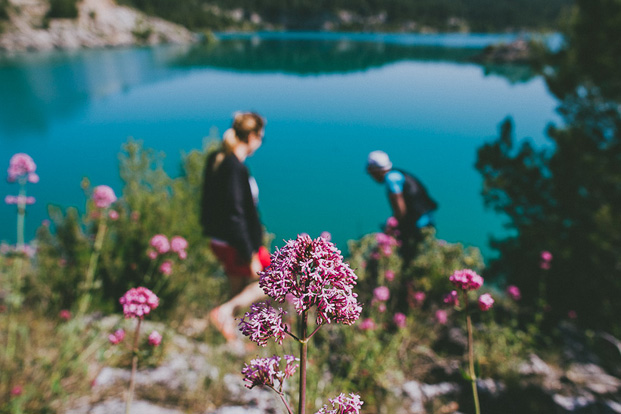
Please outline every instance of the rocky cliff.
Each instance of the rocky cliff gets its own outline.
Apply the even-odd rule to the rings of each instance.
[[[73,19],[48,18],[49,0],[5,0],[6,18],[0,25],[0,50],[11,51],[90,48],[101,47],[114,47],[141,44],[176,43],[188,43],[196,40],[196,36],[183,27],[158,18],[152,17],[131,8],[117,5],[114,0],[82,0],[77,3],[78,17]]]

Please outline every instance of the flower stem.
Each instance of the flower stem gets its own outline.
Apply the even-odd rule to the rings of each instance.
[[[84,284],[84,293],[79,303],[78,314],[82,315],[87,311],[91,300],[91,292],[94,282],[94,277],[100,252],[103,245],[104,238],[106,231],[106,224],[104,211],[100,211],[100,217],[99,224],[93,251],[91,255],[89,265]]]
[[[474,365],[474,356],[473,337],[471,317],[468,313],[466,316],[467,322],[468,337],[469,359],[469,374],[471,382],[476,414],[480,414],[480,408],[477,388],[476,379],[476,375]]]
[[[300,372],[299,395],[299,407],[298,414],[305,414],[306,404],[306,389],[307,371],[306,367],[307,363],[307,353],[308,349],[307,334],[308,312],[305,309],[302,313],[300,328],[300,336],[301,340],[300,345]]]
[[[134,392],[135,384],[135,377],[137,369],[138,357],[138,340],[140,329],[142,319],[139,318],[137,323],[133,342],[132,351],[133,355],[132,360],[132,369],[131,371],[129,388],[126,403],[126,407],[125,414],[130,414],[131,406]]]

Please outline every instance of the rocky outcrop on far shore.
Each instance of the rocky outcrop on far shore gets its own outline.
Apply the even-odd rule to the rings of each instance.
[[[48,18],[47,15],[50,7],[49,0],[7,0],[6,5],[7,20],[0,23],[0,50],[13,51],[90,48],[127,46],[141,44],[152,45],[162,43],[188,43],[196,41],[196,36],[184,27],[150,16],[131,8],[119,5],[113,0],[82,0],[77,3],[78,17],[73,19],[65,18]]]

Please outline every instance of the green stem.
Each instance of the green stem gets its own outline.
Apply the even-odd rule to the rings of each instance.
[[[142,319],[138,319],[134,336],[132,351],[133,355],[132,360],[132,369],[131,371],[129,388],[126,403],[126,407],[125,414],[130,414],[131,407],[135,386],[135,377],[137,369],[138,357],[138,340]]]
[[[105,211],[101,209],[99,224],[93,251],[91,255],[89,265],[84,284],[84,293],[80,301],[78,312],[79,315],[83,315],[88,309],[91,299],[91,292],[93,288],[94,281],[94,277],[100,252],[102,248],[105,234],[106,232],[106,218]]]
[[[299,395],[299,407],[298,414],[305,414],[306,404],[306,395],[307,369],[307,358],[308,346],[307,335],[308,311],[303,311],[300,326],[300,372]]]
[[[480,409],[477,386],[476,381],[476,375],[474,365],[474,355],[473,332],[471,318],[469,312],[466,315],[467,322],[468,340],[469,362],[469,374],[471,382],[476,414],[480,414]],[[465,300],[465,304],[466,312],[468,312],[467,292],[464,293]]]
[[[19,196],[18,200],[24,200],[17,203],[18,208],[17,225],[17,251],[19,252],[23,248],[25,241],[24,234],[25,224],[26,194],[25,183],[20,182],[20,187]]]

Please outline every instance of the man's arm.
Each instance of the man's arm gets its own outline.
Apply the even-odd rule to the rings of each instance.
[[[400,222],[405,216],[406,212],[406,205],[404,197],[402,192],[398,193],[389,193],[389,199],[392,209],[394,217]]]

